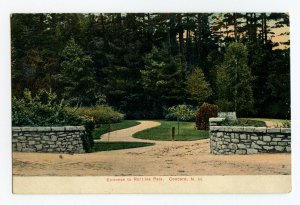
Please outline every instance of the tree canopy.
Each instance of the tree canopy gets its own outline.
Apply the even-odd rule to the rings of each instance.
[[[51,90],[56,93],[59,100],[63,99],[71,105],[78,104],[88,106],[105,103],[126,114],[126,118],[162,118],[163,108],[181,104],[190,104],[196,106],[204,102],[219,104],[222,109],[238,112],[238,116],[246,116],[290,118],[290,80],[289,15],[284,13],[120,13],[67,14],[42,13],[38,14],[11,14],[11,34],[12,96],[22,97],[24,89],[29,89],[34,96],[42,89]]]

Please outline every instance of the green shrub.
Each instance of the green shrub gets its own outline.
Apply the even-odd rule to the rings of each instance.
[[[206,103],[203,103],[197,111],[196,116],[196,128],[199,130],[208,130],[209,128],[209,118],[213,117],[217,117],[218,111],[219,109],[217,105],[210,104]]]
[[[79,115],[85,118],[93,120],[95,123],[96,124],[105,124],[121,122],[124,118],[124,115],[116,111],[115,111],[110,107],[106,105],[97,105],[99,106],[91,107],[86,107],[78,108],[76,111]]]
[[[86,119],[83,118],[77,114],[68,110],[64,107],[62,103],[56,103],[56,95],[51,92],[49,92],[42,90],[33,98],[30,91],[26,90],[25,89],[23,98],[19,99],[15,97],[12,98],[12,126],[54,126],[77,125],[83,125]]]
[[[94,122],[87,118],[82,117],[75,112],[70,109],[65,107],[62,103],[58,103],[56,97],[55,93],[50,92],[43,90],[39,91],[37,95],[34,97],[31,96],[31,92],[28,90],[24,90],[23,98],[19,99],[15,97],[12,98],[12,126],[67,126],[76,126],[81,125],[85,126],[86,131],[84,135],[81,136],[83,143],[83,147],[86,152],[90,152],[92,149],[94,144],[92,134],[94,127]]]

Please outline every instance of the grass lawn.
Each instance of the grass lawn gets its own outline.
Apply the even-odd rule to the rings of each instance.
[[[133,137],[142,139],[157,140],[167,141],[172,139],[171,132],[172,134],[172,127],[175,127],[176,131],[175,132],[175,140],[178,141],[185,141],[194,140],[205,139],[209,137],[208,132],[209,131],[203,130],[198,130],[194,129],[196,123],[192,122],[180,122],[180,131],[178,136],[177,133],[177,123],[176,121],[172,121],[156,120],[161,123],[161,125],[157,127],[152,128],[141,131],[134,134]]]
[[[114,131],[131,127],[139,124],[141,123],[133,120],[124,120],[123,122],[111,124],[111,131]],[[109,124],[102,124],[101,127],[97,128],[94,129],[92,134],[94,139],[100,139],[100,136],[103,134],[107,133],[109,128]]]
[[[92,150],[92,152],[107,151],[116,150],[125,149],[136,148],[141,147],[154,145],[154,143],[138,142],[96,142]]]

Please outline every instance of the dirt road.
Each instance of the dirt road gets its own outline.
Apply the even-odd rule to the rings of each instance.
[[[13,174],[20,176],[40,176],[44,175],[49,176],[127,176],[180,175],[278,175],[287,175],[291,174],[291,154],[268,154],[246,155],[211,155],[209,152],[209,140],[188,141],[155,141],[155,146],[144,147],[131,149],[110,151],[85,154],[76,154],[72,155],[68,154],[30,153],[25,153],[17,152],[13,153]],[[149,121],[141,121],[142,123],[134,127],[110,133],[110,141],[151,141],[132,138],[132,134],[143,129],[159,125],[157,122]],[[108,140],[108,136],[104,135],[101,140]]]

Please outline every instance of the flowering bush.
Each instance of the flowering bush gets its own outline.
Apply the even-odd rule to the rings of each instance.
[[[196,114],[194,109],[191,105],[187,105],[183,104],[182,105],[178,105],[170,107],[168,110],[169,113],[166,115],[165,116],[166,119],[171,120],[189,121],[194,121],[195,119],[195,114]]]

